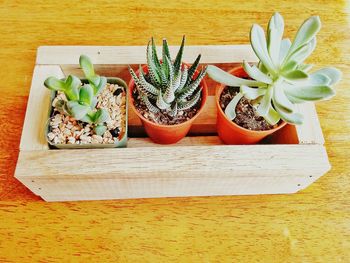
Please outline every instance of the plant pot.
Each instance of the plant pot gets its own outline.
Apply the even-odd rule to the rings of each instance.
[[[129,84],[129,97],[131,102],[131,106],[133,110],[140,119],[144,127],[147,134],[153,142],[160,144],[171,144],[175,143],[184,138],[190,129],[192,124],[201,112],[203,109],[207,99],[208,94],[207,85],[204,79],[201,81],[200,86],[202,91],[201,98],[201,104],[200,108],[194,117],[182,123],[173,125],[161,125],[153,122],[147,119],[139,113],[134,104],[134,100],[132,94],[135,86],[134,81],[131,77]],[[144,65],[142,68],[145,73],[148,73],[148,66]],[[194,77],[195,77],[199,74],[197,70]],[[139,74],[139,71],[136,71],[136,74]]]
[[[226,85],[220,85],[216,90],[216,97],[217,119],[217,131],[220,138],[225,144],[253,144],[257,143],[267,136],[275,132],[285,126],[287,123],[283,121],[275,128],[269,130],[259,131],[250,130],[242,127],[238,125],[234,122],[229,119],[225,114],[220,105],[220,97],[222,92]],[[237,77],[245,78],[249,77],[244,70],[242,66],[231,69],[229,73]]]
[[[124,88],[126,94],[125,95],[125,127],[123,132],[118,135],[118,140],[114,143],[108,143],[104,144],[100,143],[73,144],[55,144],[48,140],[49,126],[50,118],[52,114],[53,107],[51,106],[53,100],[56,96],[56,92],[54,91],[51,92],[51,97],[49,111],[49,118],[47,124],[45,128],[45,135],[48,142],[50,148],[67,149],[81,149],[104,148],[117,148],[126,147],[127,143],[128,115],[128,91],[127,84],[123,80],[119,78],[112,77],[107,79],[107,83],[112,84],[116,84]],[[87,79],[81,79],[82,84],[88,83]]]

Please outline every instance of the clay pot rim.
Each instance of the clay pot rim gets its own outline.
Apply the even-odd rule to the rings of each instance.
[[[201,106],[195,115],[190,119],[178,124],[168,125],[155,123],[147,119],[143,116],[141,114],[136,108],[134,104],[134,100],[132,94],[134,87],[135,89],[135,84],[133,78],[131,78],[128,85],[129,91],[128,93],[131,107],[138,117],[143,121],[153,126],[163,128],[175,127],[180,127],[188,125],[188,123],[193,122],[199,115],[203,110],[207,100],[208,94],[208,90],[206,82],[204,79],[200,82],[200,86],[202,91],[201,98]],[[148,69],[148,65],[147,64],[142,66],[142,70]],[[140,70],[138,70],[134,73],[138,74]],[[189,65],[186,63],[182,63],[182,65]]]
[[[230,124],[232,126],[234,126],[238,128],[240,132],[244,134],[249,133],[253,135],[256,134],[265,134],[263,133],[271,134],[283,127],[287,124],[286,122],[282,120],[282,122],[276,127],[272,129],[260,131],[252,130],[243,127],[237,124],[228,118],[222,109],[220,105],[220,97],[223,90],[227,85],[221,84],[220,83],[217,87],[216,92],[216,105],[219,111]],[[241,71],[245,72],[242,66],[237,66],[228,71],[228,73],[235,75],[233,73]]]

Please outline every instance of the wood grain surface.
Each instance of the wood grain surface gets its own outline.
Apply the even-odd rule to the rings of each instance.
[[[165,1],[73,1],[18,1],[2,0],[0,4],[0,60],[1,64],[0,127],[0,244],[0,262],[350,262],[350,184],[349,173],[350,133],[350,66],[349,3],[342,1],[297,0],[291,1]],[[331,64],[343,70],[344,78],[337,89],[338,95],[330,102],[321,102],[317,106],[332,170],[308,188],[297,194],[285,195],[148,199],[59,203],[46,203],[34,195],[13,177],[18,154],[19,144],[37,47],[43,45],[144,45],[152,34],[159,40],[166,36],[171,44],[178,44],[183,34],[187,34],[187,43],[193,45],[220,44],[244,44],[248,42],[248,31],[253,22],[266,25],[274,10],[281,12],[286,20],[286,35],[292,37],[301,22],[310,15],[319,14],[324,25],[318,36],[318,46],[310,61],[321,66]]]

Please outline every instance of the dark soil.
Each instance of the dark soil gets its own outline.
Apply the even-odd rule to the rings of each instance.
[[[278,126],[278,124],[274,125],[270,125],[263,117],[259,116],[255,108],[251,105],[249,100],[244,97],[237,103],[236,109],[236,118],[232,121],[240,126],[247,129],[251,130],[260,131],[272,129]],[[233,98],[239,91],[239,88],[235,87],[225,87],[220,97],[220,106],[224,112],[229,103]]]
[[[191,108],[186,110],[178,111],[177,115],[174,117],[172,117],[168,115],[166,110],[162,110],[157,113],[154,113],[150,112],[144,103],[140,98],[138,90],[135,87],[133,90],[133,94],[132,94],[134,101],[134,105],[138,112],[144,117],[150,121],[161,125],[173,125],[180,124],[188,120],[189,120],[195,116],[200,108],[201,104],[201,97],[199,100],[196,105]],[[150,99],[150,100],[154,106],[155,102]]]

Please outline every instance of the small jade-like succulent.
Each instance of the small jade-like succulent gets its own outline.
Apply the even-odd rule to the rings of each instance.
[[[102,108],[96,110],[97,98],[98,93],[105,87],[107,81],[105,77],[101,77],[95,74],[94,71],[93,66],[90,60],[87,56],[81,55],[80,58],[80,65],[89,83],[82,86],[80,79],[70,74],[66,79],[61,80],[54,77],[50,77],[45,80],[44,84],[49,90],[60,91],[64,93],[67,99],[68,100],[58,100],[55,105],[58,110],[67,116],[73,117],[77,120],[89,123],[95,124],[94,130],[97,135],[102,135],[107,129],[104,123],[110,119],[108,111]]]
[[[280,119],[293,124],[301,124],[303,120],[303,116],[296,111],[295,104],[307,101],[317,101],[331,98],[335,93],[332,87],[341,79],[341,72],[335,68],[331,67],[325,68],[310,72],[312,65],[304,64],[305,59],[314,51],[316,44],[316,35],[322,26],[319,17],[315,16],[311,17],[304,22],[299,29],[292,43],[288,38],[283,40],[284,25],[284,21],[282,17],[279,13],[275,13],[270,20],[268,26],[266,39],[264,31],[259,25],[255,24],[251,27],[250,38],[251,45],[259,60],[258,66],[251,66],[244,60],[243,67],[252,80],[242,79],[231,75],[214,66],[208,66],[208,75],[215,80],[226,85],[240,87],[240,91],[232,100],[225,109],[225,113],[232,121],[236,116],[235,110],[238,102],[244,96],[251,101],[256,108],[258,113],[265,118],[267,122],[273,125],[279,122]]]
[[[196,77],[194,77],[201,57],[201,55],[198,56],[192,66],[188,68],[186,64],[182,65],[182,58],[185,40],[184,36],[181,45],[174,62],[172,62],[168,46],[166,39],[163,39],[162,54],[162,62],[158,58],[156,47],[153,38],[149,41],[147,48],[147,58],[148,74],[145,74],[140,64],[139,69],[139,75],[138,77],[129,65],[129,70],[141,98],[150,112],[156,113],[160,111],[167,114],[171,117],[175,117],[178,111],[189,109],[197,104],[201,96],[201,90],[199,86],[206,73],[206,68],[202,69]]]

